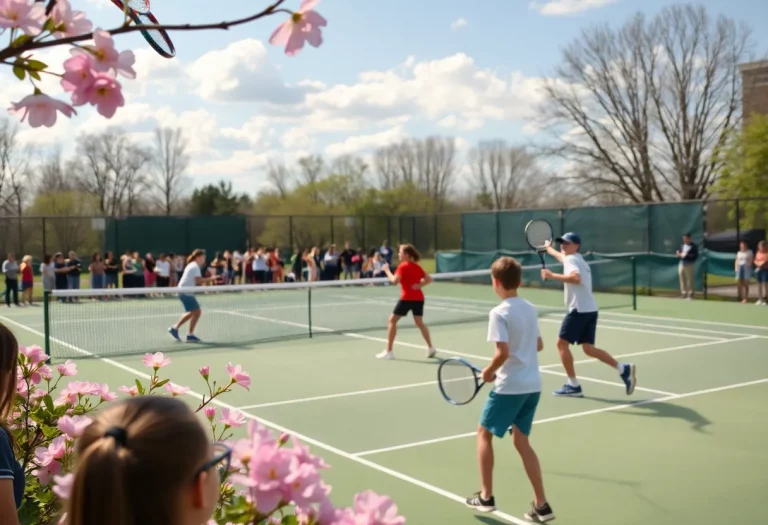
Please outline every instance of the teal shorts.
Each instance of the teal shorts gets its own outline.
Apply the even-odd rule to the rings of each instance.
[[[491,391],[485,403],[480,424],[484,428],[497,437],[502,438],[506,432],[511,430],[513,425],[526,436],[530,434],[536,410],[540,397],[540,392],[521,394],[501,394]]]

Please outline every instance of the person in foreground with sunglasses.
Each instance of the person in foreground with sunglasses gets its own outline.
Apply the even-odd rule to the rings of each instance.
[[[70,525],[198,525],[208,523],[219,498],[222,473],[228,470],[232,451],[221,443],[211,444],[199,419],[184,402],[170,397],[145,396],[131,398],[106,407],[87,428],[77,442],[77,462],[63,524]]]

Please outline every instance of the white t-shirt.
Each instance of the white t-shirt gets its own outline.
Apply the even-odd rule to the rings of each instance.
[[[267,265],[266,256],[256,254],[254,257],[252,266],[254,271],[267,271]]]
[[[182,276],[179,280],[178,287],[182,288],[187,287],[192,287],[196,286],[196,278],[202,277],[201,267],[194,261],[188,264],[187,264],[183,272]]]
[[[540,392],[542,388],[541,376],[539,371],[538,356],[538,340],[540,336],[538,321],[538,312],[532,304],[524,299],[518,297],[504,300],[490,312],[487,338],[488,342],[506,342],[509,346],[509,357],[497,371],[494,389],[495,393],[508,395]]]
[[[568,255],[564,259],[564,266],[563,273],[566,277],[575,271],[580,274],[581,284],[564,283],[565,303],[569,312],[576,310],[580,313],[593,312],[598,311],[598,307],[596,302],[592,293],[592,279],[591,270],[581,254],[577,253]]]
[[[155,272],[161,277],[165,278],[170,277],[170,263],[167,261],[157,260],[155,268]]]

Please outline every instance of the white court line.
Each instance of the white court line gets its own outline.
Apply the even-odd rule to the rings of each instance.
[[[426,382],[416,383],[387,387],[332,394],[303,398],[243,406],[237,408],[243,410],[262,408],[324,400],[355,396],[369,394],[385,392],[402,390],[427,386],[432,386],[438,384],[438,381],[430,381]],[[453,382],[469,380],[473,378],[469,377],[467,378],[451,379],[443,382]]]
[[[751,340],[759,338],[760,336],[750,335],[739,338],[709,341],[673,347],[619,354],[612,355],[616,359],[662,353],[702,347]],[[574,361],[574,364],[585,364],[599,362],[597,359],[590,358]],[[561,363],[553,363],[555,364],[544,365],[540,367],[544,369],[561,367]]]
[[[608,320],[613,323],[626,324],[636,326],[660,328],[665,328],[675,330],[692,331],[698,334],[711,334],[723,336],[728,336],[743,337],[748,334],[715,330],[708,330],[699,328],[675,326],[656,324],[642,323],[613,319]],[[752,337],[768,337],[768,336],[754,335]],[[686,335],[685,333],[680,335]]]
[[[245,417],[272,429],[277,432],[285,433],[294,436],[303,443],[311,445],[393,477],[454,501],[463,505],[466,498],[427,483],[389,468],[359,457],[317,440],[299,433],[275,423],[246,412],[241,412]],[[121,369],[137,377],[149,379],[150,375],[111,359],[98,357],[98,360]],[[519,525],[530,525],[530,522],[515,517],[502,511],[496,510],[491,514],[506,521]],[[40,337],[44,337],[43,333],[28,327],[3,316],[0,316],[0,320],[9,323]],[[67,343],[51,338],[51,340],[63,345],[78,353],[88,356],[93,356],[93,354]],[[239,410],[233,406],[214,398],[211,403],[223,408]],[[199,400],[203,400],[203,395],[190,389],[186,394]]]
[[[533,424],[543,424],[608,412],[621,410],[634,407],[670,401],[751,386],[768,383],[768,378],[757,380],[680,394],[675,394],[667,396],[597,409],[573,413],[537,420]],[[359,452],[352,455],[358,457],[367,456],[381,453],[406,449],[476,436],[477,431],[460,434],[389,447]]]
[[[350,332],[338,332],[329,328],[313,325],[311,329],[328,333],[337,333],[343,336],[371,341],[387,343],[387,339]],[[308,329],[309,325],[288,321],[278,320],[236,312],[227,312],[233,315],[260,320],[275,321],[273,322]],[[487,356],[483,356],[461,352],[451,351],[440,348],[435,349],[441,353],[489,361],[491,358]],[[625,387],[624,383],[613,382],[581,376],[578,376],[580,380],[611,385],[623,388]],[[394,343],[399,346],[421,349],[425,349],[424,346],[397,340]],[[671,394],[668,392],[664,392],[635,386],[636,390],[654,393]],[[558,374],[548,370],[541,370],[545,373],[551,373]]]

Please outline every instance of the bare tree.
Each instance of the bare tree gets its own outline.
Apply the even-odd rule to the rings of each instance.
[[[142,187],[146,189],[146,180],[144,174],[151,157],[149,153],[135,144],[121,131],[112,129],[93,135],[86,134],[79,137],[77,146],[78,156],[69,166],[77,178],[82,189],[98,198],[99,210],[103,215],[114,216],[133,211],[136,207],[138,196]]]
[[[434,211],[442,211],[446,198],[455,174],[455,142],[453,138],[429,137],[425,140],[413,142],[413,147],[418,177],[418,186],[433,200]]]
[[[564,51],[562,63],[556,70],[556,78],[545,83],[547,99],[541,109],[544,126],[551,132],[557,145],[543,148],[547,152],[559,155],[579,165],[574,177],[583,182],[594,184],[605,192],[621,195],[633,202],[663,201],[673,199],[698,199],[706,196],[718,173],[719,163],[713,152],[723,145],[729,132],[738,125],[741,90],[738,64],[746,57],[751,41],[750,30],[723,16],[713,21],[702,6],[685,5],[666,8],[650,22],[640,13],[618,30],[600,26],[586,31]]]
[[[37,173],[36,188],[37,193],[44,194],[55,192],[70,191],[75,189],[76,184],[72,177],[69,176],[62,158],[61,149],[57,148],[43,158],[36,168]]]
[[[383,190],[390,190],[395,188],[399,184],[399,179],[395,159],[395,146],[392,145],[379,148],[374,152],[374,166],[378,181],[378,187]]]
[[[29,153],[22,150],[17,138],[18,128],[16,124],[3,117],[0,121],[0,212],[7,215],[19,216],[23,214],[23,205],[28,187],[29,167]]]
[[[325,170],[325,163],[323,157],[319,155],[313,155],[300,158],[298,161],[301,177],[301,181],[303,184],[311,187],[316,185],[322,178]],[[317,191],[313,191],[311,195],[312,202],[314,203],[318,202],[319,198]]]
[[[538,202],[542,187],[547,179],[537,165],[535,157],[524,148],[507,145],[504,141],[497,140],[488,142],[482,142],[468,153],[468,161],[478,193],[477,198],[480,205],[487,209],[498,210],[522,207],[530,207]]]
[[[157,198],[165,215],[171,215],[174,210],[174,206],[183,192],[185,179],[185,172],[189,164],[189,157],[187,153],[188,142],[185,138],[181,128],[157,128],[155,131],[154,140],[151,150],[151,163],[153,175],[151,185],[157,194]]]
[[[285,165],[282,161],[277,161],[269,160],[267,168],[267,179],[277,191],[281,198],[285,199],[288,194],[290,186],[291,174],[290,170]]]

